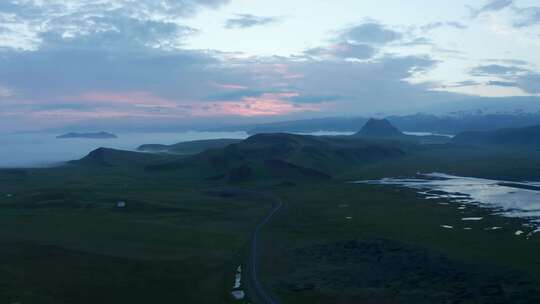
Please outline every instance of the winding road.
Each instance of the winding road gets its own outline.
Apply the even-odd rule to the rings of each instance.
[[[265,290],[260,280],[258,271],[260,263],[259,256],[259,237],[262,230],[272,219],[283,206],[283,203],[281,199],[271,194],[264,194],[258,193],[260,196],[270,200],[273,202],[272,210],[268,214],[257,226],[252,237],[250,253],[248,264],[248,278],[252,291],[252,296],[255,303],[273,304],[277,303],[270,294],[270,293]]]

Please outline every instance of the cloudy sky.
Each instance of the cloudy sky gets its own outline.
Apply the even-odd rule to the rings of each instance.
[[[308,117],[351,115],[380,112],[391,113],[470,97],[533,96],[540,95],[540,6],[537,0],[459,0],[449,1],[417,0],[388,0],[368,1],[346,0],[65,0],[1,0],[0,5],[0,131],[36,130],[57,127],[105,122],[148,125],[255,122]]]

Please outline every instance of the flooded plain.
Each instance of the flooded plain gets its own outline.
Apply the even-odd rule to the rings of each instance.
[[[377,180],[358,181],[354,183],[364,184],[387,185],[403,187],[414,189],[426,199],[442,199],[449,202],[458,204],[459,208],[464,209],[469,204],[486,208],[493,211],[494,214],[510,217],[524,218],[529,220],[540,230],[540,183],[524,181],[516,182],[450,175],[442,173],[433,173],[425,174],[419,173],[415,176],[406,178],[385,178]],[[484,218],[476,217],[462,218],[463,221],[480,221]]]

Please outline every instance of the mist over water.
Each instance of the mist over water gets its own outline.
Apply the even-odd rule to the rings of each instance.
[[[168,145],[188,141],[226,138],[237,139],[246,139],[249,135],[245,132],[212,132],[188,131],[186,132],[170,132],[150,133],[146,132],[134,133],[115,133],[119,138],[107,139],[95,139],[81,138],[57,139],[58,133],[39,133],[5,134],[0,135],[0,168],[14,168],[47,167],[58,165],[67,161],[79,159],[83,157],[93,150],[102,147],[132,151],[136,151],[137,147],[144,144],[164,144]],[[301,133],[305,135],[330,136],[351,135],[354,132],[334,132],[320,131],[311,133]]]
[[[10,134],[0,136],[0,168],[35,167],[45,167],[57,165],[70,160],[80,159],[93,150],[102,147],[134,151],[139,146],[143,144],[173,144],[186,141],[211,139],[226,138],[244,139],[248,136],[245,132],[195,132],[163,133],[115,133],[119,137],[115,139],[87,139],[83,138],[69,139],[57,139],[58,133],[44,133]]]

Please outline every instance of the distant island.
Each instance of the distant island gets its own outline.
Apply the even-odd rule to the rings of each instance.
[[[76,138],[97,139],[109,139],[118,138],[118,136],[114,134],[105,132],[89,133],[79,133],[71,132],[55,137],[58,139],[69,139]]]

